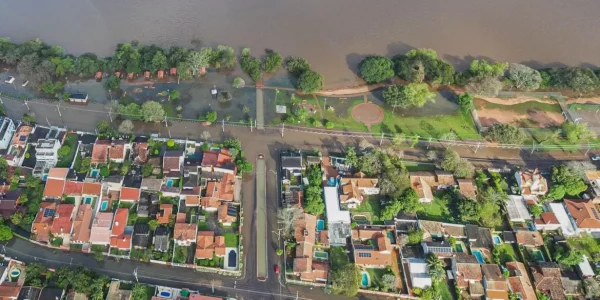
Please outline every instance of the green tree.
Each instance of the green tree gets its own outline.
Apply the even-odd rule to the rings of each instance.
[[[5,225],[0,225],[0,241],[7,241],[12,239],[13,238],[13,234],[10,227]]]
[[[395,286],[396,282],[396,278],[394,274],[384,274],[381,279],[382,289],[383,287],[384,291],[395,291],[396,287]]]
[[[40,86],[40,90],[45,94],[50,95],[56,98],[58,98],[61,93],[62,93],[64,89],[64,85],[63,83],[59,81],[55,82],[47,81],[49,82],[45,82],[41,85]]]
[[[180,97],[180,92],[176,90],[171,90],[169,93],[169,100],[171,101],[175,101],[179,99]]]
[[[368,83],[379,83],[388,80],[394,76],[393,62],[389,58],[381,56],[369,56],[362,61],[359,66],[359,72],[361,77]]]
[[[140,284],[138,283],[134,285],[132,292],[132,300],[143,300],[147,299],[148,290],[148,286],[144,284]]]
[[[105,79],[105,80],[103,85],[106,90],[112,91],[120,89],[120,78],[119,78],[114,75],[112,75]]]
[[[154,169],[154,167],[152,165],[148,164],[144,164],[142,168],[142,173],[143,177],[147,177],[151,176]]]
[[[423,232],[421,229],[411,228],[408,232],[408,244],[412,245],[416,245],[420,244],[423,239]]]
[[[426,256],[426,260],[428,268],[429,268],[428,273],[434,283],[438,283],[445,279],[445,277],[444,262],[438,258],[436,254],[432,253],[428,253]]]
[[[563,132],[570,143],[576,143],[588,141],[596,138],[596,134],[588,128],[587,123],[581,123],[577,124],[567,121],[562,124],[562,128]]]
[[[209,48],[203,48],[199,51],[190,51],[186,59],[186,63],[190,68],[193,75],[196,76],[200,69],[208,67],[212,56],[213,56],[213,49]]]
[[[300,75],[297,82],[297,89],[302,92],[308,94],[316,92],[322,89],[323,83],[323,76],[316,72],[311,70],[307,70]]]
[[[263,66],[264,71],[268,73],[273,73],[279,70],[282,66],[283,62],[283,58],[279,53],[272,50],[266,50],[267,54],[264,61]]]
[[[250,55],[250,48],[244,48],[240,57],[240,65],[243,71],[248,74],[251,79],[256,82],[259,81],[262,76],[261,64],[260,60]]]
[[[343,295],[351,297],[356,295],[358,291],[360,279],[360,275],[358,267],[355,265],[349,263],[336,269],[332,270],[331,275],[331,288],[334,293]]]
[[[289,72],[295,76],[299,77],[300,75],[309,70],[310,70],[310,66],[307,60],[304,59],[299,57],[288,57],[286,61],[286,68]]]
[[[452,84],[454,80],[454,67],[450,64],[439,59],[437,53],[431,49],[414,49],[407,52],[406,55],[400,55],[393,58],[394,63],[396,67],[396,72],[399,77],[410,82],[416,83],[420,83],[425,80],[430,82],[433,84]]]
[[[502,82],[498,78],[494,77],[486,76],[477,76],[470,78],[468,82],[465,87],[465,90],[470,93],[476,95],[486,96],[493,97],[497,96],[501,90],[503,86]]]
[[[535,217],[537,217],[543,213],[543,209],[538,205],[532,205],[531,207],[530,205],[530,210],[531,214]]]
[[[394,85],[390,86],[383,91],[383,97],[386,103],[393,107],[400,107],[405,108],[411,106],[420,107],[424,106],[428,102],[435,102],[435,93],[430,92],[427,84],[421,83],[412,83],[406,86]]]
[[[474,60],[470,63],[468,71],[472,77],[476,77],[480,76],[485,77],[498,77],[503,76],[505,71],[509,64],[497,62],[490,64],[487,60],[483,59],[481,60]]]
[[[311,185],[305,189],[305,204],[304,209],[306,213],[318,216],[323,214],[325,210],[325,206],[324,202],[322,198],[322,190],[320,186]]]
[[[102,69],[102,62],[98,60],[97,55],[89,53],[85,53],[77,58],[74,63],[74,68],[73,72],[80,77],[89,76],[95,75],[93,74]]]
[[[283,255],[283,250],[281,249],[277,249],[276,252],[277,255],[279,256]]]
[[[238,139],[240,138],[230,137],[232,138],[227,138],[223,143],[224,147],[228,149],[234,149],[238,151],[242,150],[241,149],[241,141]]]
[[[471,94],[467,93],[464,93],[458,96],[458,103],[463,111],[467,112],[472,110],[474,107],[473,101],[473,97]]]
[[[217,118],[217,112],[215,111],[208,111],[205,116],[205,120],[211,123],[212,123],[216,122]]]
[[[227,91],[222,91],[218,93],[217,98],[220,101],[218,102],[224,103],[228,102],[232,100],[232,94]]]
[[[117,108],[117,112],[122,118],[132,120],[141,120],[142,118],[142,110],[140,106],[136,103],[131,103],[126,105],[122,104],[118,104]]]
[[[591,91],[597,87],[600,81],[594,71],[588,68],[572,67],[567,67],[565,68],[556,68],[550,69],[545,72],[548,76],[548,83],[549,87],[570,89],[574,91],[586,93]]]
[[[587,186],[583,180],[579,177],[571,172],[568,167],[564,165],[558,166],[553,166],[551,174],[553,184],[557,186],[563,186],[565,194],[572,196],[577,196],[586,190],[587,190]],[[554,192],[559,194],[560,190]]]
[[[141,107],[142,117],[143,121],[148,122],[154,122],[158,121],[163,120],[165,116],[165,112],[160,103],[159,103],[155,101],[146,101]]]
[[[49,270],[43,265],[39,263],[32,263],[26,265],[25,270],[26,277],[25,278],[25,285],[30,286],[39,287],[43,287],[44,285],[41,280],[42,277],[45,277]]]
[[[119,126],[118,129],[119,132],[123,134],[130,134],[133,132],[134,126],[131,120],[123,120]]]
[[[235,77],[233,81],[232,86],[235,88],[243,88],[245,86],[245,82],[242,78],[238,77]]]
[[[17,225],[21,224],[23,219],[23,215],[20,213],[17,212],[12,215],[11,215],[10,219],[12,224]],[[22,204],[21,201],[20,204]]]
[[[362,172],[370,176],[378,176],[381,172],[383,166],[381,160],[380,153],[376,151],[370,151],[366,153],[359,157],[358,164],[358,169]]]
[[[110,175],[110,171],[108,167],[106,165],[102,165],[100,168],[100,175],[103,177],[108,177]]]
[[[160,70],[165,70],[168,66],[167,58],[163,51],[156,51],[151,61],[151,65],[150,69],[153,74],[155,74]]]
[[[325,127],[328,129],[333,129],[335,125],[334,124],[334,123],[330,121],[326,121],[325,123]]]
[[[518,145],[523,143],[526,137],[525,133],[519,128],[513,125],[506,123],[494,123],[488,130],[487,135],[490,140],[504,144],[514,144]]]
[[[542,78],[540,72],[534,69],[527,66],[521,64],[511,63],[507,70],[507,77],[511,82],[516,89],[523,90],[535,90],[539,88],[542,81]]]
[[[71,152],[71,147],[68,145],[63,145],[58,151],[58,153],[59,157],[64,158],[70,154]]]
[[[565,265],[574,266],[578,264],[583,262],[583,254],[580,250],[576,249],[568,249],[567,245],[556,244],[555,247],[554,259],[558,262]]]
[[[596,299],[600,298],[600,283],[595,279],[590,277],[583,280],[583,285],[582,285],[585,291],[585,298],[588,299]]]
[[[356,154],[355,149],[353,146],[349,146],[346,151],[344,164],[348,165],[349,166],[354,166],[352,167],[358,166],[358,159]]]

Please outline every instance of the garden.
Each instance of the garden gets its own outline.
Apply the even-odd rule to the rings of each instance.
[[[175,245],[175,247],[173,257],[173,263],[184,264],[188,264],[193,263],[194,250],[192,246],[187,246]]]
[[[225,243],[226,247],[233,247],[237,248],[239,244],[239,234],[237,233],[223,233],[223,235],[225,239]]]
[[[197,266],[217,268],[223,268],[224,264],[224,257],[217,257],[214,253],[212,259],[196,259],[195,262]]]
[[[59,159],[57,163],[56,167],[63,168],[69,168],[71,165],[75,156],[75,153],[77,149],[78,144],[77,139],[78,141],[77,134],[73,133],[70,133],[65,136],[64,142],[62,146],[58,152]]]
[[[353,215],[359,213],[365,213],[369,214],[371,219],[372,223],[379,223],[379,219],[381,208],[381,204],[379,195],[365,195],[363,201],[360,206],[355,209],[350,210]]]

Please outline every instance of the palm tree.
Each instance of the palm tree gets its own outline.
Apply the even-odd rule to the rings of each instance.
[[[438,282],[442,281],[445,277],[444,263],[436,255],[432,253],[428,253],[426,259],[427,265],[429,269],[428,273],[431,278],[433,282]]]

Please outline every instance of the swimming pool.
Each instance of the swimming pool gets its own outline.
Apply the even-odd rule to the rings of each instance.
[[[538,262],[545,262],[544,256],[541,250],[535,249],[533,250],[531,250],[531,254],[534,259]]]
[[[362,272],[361,275],[361,286],[364,288],[366,288],[370,286],[370,281],[369,274],[366,272]]]
[[[316,227],[317,231],[321,231],[325,229],[325,221],[320,219],[318,220],[317,221]]]
[[[92,169],[90,173],[90,176],[93,177],[98,177],[99,173],[99,169]]]
[[[461,243],[456,243],[455,246],[456,252],[463,253],[463,251],[464,253],[463,248]]]
[[[168,187],[172,187],[173,185],[173,179],[167,179],[166,182],[166,186]]]
[[[324,251],[314,251],[313,257],[317,259],[323,260],[327,260],[328,258],[328,253]]]
[[[477,251],[472,251],[473,254],[476,258],[480,265],[481,264],[485,264],[485,260],[483,255],[481,251],[475,250]]]
[[[101,211],[106,211],[108,208],[109,202],[107,201],[102,201],[101,204]]]
[[[495,245],[499,245],[502,244],[502,241],[500,237],[496,235],[493,236],[493,241]]]
[[[85,197],[84,200],[84,204],[91,204],[93,199],[93,197]]]
[[[164,291],[160,291],[159,296],[163,297],[164,298],[171,298],[171,294],[172,295],[170,291],[166,291],[162,290]]]

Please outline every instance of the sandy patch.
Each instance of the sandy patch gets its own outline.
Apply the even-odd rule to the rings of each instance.
[[[489,127],[496,123],[507,123],[515,125],[519,127],[551,127],[560,126],[565,120],[562,114],[558,113],[533,110],[530,111],[526,114],[520,114],[515,112],[497,109],[484,109],[477,109],[477,114],[482,126]]]

